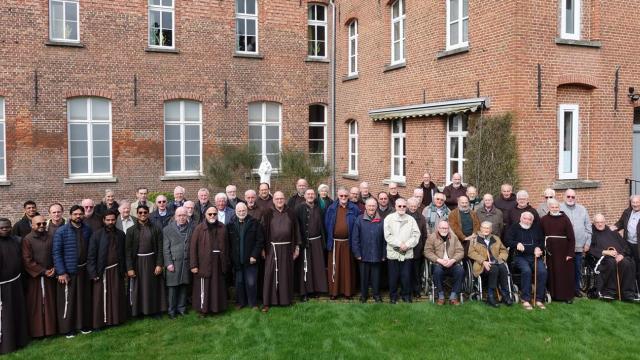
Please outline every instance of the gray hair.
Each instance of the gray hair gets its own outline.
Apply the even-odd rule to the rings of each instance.
[[[529,195],[527,191],[525,190],[519,190],[516,194],[516,198],[519,199],[529,198]]]
[[[214,198],[214,201],[217,201],[220,197],[220,199],[224,199],[226,201],[227,199],[227,195],[225,193],[219,192],[221,193],[217,193]]]

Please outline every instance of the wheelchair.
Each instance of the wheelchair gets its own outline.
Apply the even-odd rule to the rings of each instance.
[[[513,293],[517,293],[517,299],[521,300],[520,288],[519,287],[521,283],[521,276],[520,272],[514,264],[514,260],[516,256],[515,248],[508,248],[509,255],[507,261],[507,265],[510,270],[509,271],[511,282],[513,289]],[[551,295],[548,289],[545,289],[544,303],[551,303],[552,301]],[[532,288],[534,283],[532,278]],[[511,269],[515,269],[512,273]],[[517,303],[515,299],[513,303]],[[546,252],[543,256],[546,256]]]
[[[603,299],[601,292],[602,283],[598,273],[596,273],[596,268],[599,259],[589,253],[586,253],[583,258],[581,269],[582,278],[580,282],[580,287],[582,291],[586,293],[588,298],[593,299]],[[635,286],[636,292],[634,301],[640,301],[640,286],[636,277],[635,282]]]
[[[472,287],[469,293],[470,300],[481,301],[484,299],[484,294],[486,287],[482,285],[486,280],[486,274],[481,274],[475,278],[471,272],[471,285]],[[518,293],[518,287],[514,284],[511,272],[509,265],[505,263],[507,270],[508,294],[503,294],[501,289],[497,289],[501,297],[507,296],[511,299],[514,304],[519,303],[520,297]],[[474,263],[470,262],[471,266]]]
[[[422,276],[423,293],[429,298],[432,303],[435,303],[437,295],[433,275],[432,266],[435,264],[425,258],[425,264]],[[464,303],[465,297],[469,298],[470,290],[473,286],[472,264],[470,260],[465,258],[461,263],[464,269],[464,275],[461,290],[459,296],[459,300],[462,305]],[[444,281],[444,287],[450,289],[453,287],[452,278],[448,277]]]

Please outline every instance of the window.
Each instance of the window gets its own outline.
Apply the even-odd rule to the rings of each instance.
[[[7,180],[6,169],[6,147],[5,126],[5,118],[4,103],[4,99],[0,96],[0,180]]]
[[[357,20],[353,20],[350,24],[348,29],[349,37],[348,49],[349,53],[348,75],[357,75],[358,71],[357,63],[358,51],[358,24]]]
[[[394,120],[391,125],[392,127],[392,155],[391,179],[403,182],[405,181],[406,167],[406,147],[405,138],[406,140],[405,124],[405,120]]]
[[[324,166],[326,162],[326,156],[325,158],[326,150],[326,106],[319,104],[309,105],[309,155],[312,165],[318,167]]]
[[[111,102],[105,98],[84,97],[67,100],[68,128],[70,177],[111,176]]]
[[[258,33],[257,0],[236,0],[236,51],[242,53],[258,53]]]
[[[468,46],[468,22],[469,18],[468,13],[468,0],[447,0],[447,49],[453,49]]]
[[[578,134],[579,112],[579,106],[574,104],[563,104],[559,106],[558,122],[559,124],[559,179],[577,179],[578,173]]]
[[[272,102],[259,102],[249,104],[249,145],[252,150],[256,151],[257,155],[253,168],[257,169],[262,161],[262,156],[265,155],[271,164],[272,168],[276,169],[280,167],[280,126],[282,117],[280,104]]]
[[[580,0],[562,0],[561,3],[562,8],[561,11],[561,37],[567,39],[579,40],[581,31],[581,4]]]
[[[392,59],[391,64],[397,64],[405,61],[405,46],[404,42],[405,38],[405,15],[404,0],[398,0],[391,6],[392,30]]]
[[[450,183],[451,176],[455,173],[460,173],[460,174],[464,180],[464,162],[466,161],[464,154],[466,147],[466,140],[468,132],[468,115],[464,114],[449,115],[447,127],[447,158],[446,175],[447,183]]]
[[[54,41],[71,42],[79,42],[79,4],[78,0],[50,0],[49,4],[50,6],[49,12],[50,40]]]
[[[195,101],[181,100],[172,101],[166,102],[164,108],[164,131],[165,173],[172,174],[199,175],[201,172],[201,158],[202,146],[201,137],[202,121],[201,104]]]
[[[149,0],[149,47],[174,48],[174,5],[173,0]]]
[[[326,36],[327,23],[326,12],[326,7],[318,4],[311,4],[308,8],[308,56],[313,57],[322,58],[326,58],[326,45],[327,41]]]
[[[349,151],[348,173],[354,175],[358,175],[358,166],[357,168],[358,160],[358,127],[356,121],[352,121],[348,123],[349,139],[348,151]]]

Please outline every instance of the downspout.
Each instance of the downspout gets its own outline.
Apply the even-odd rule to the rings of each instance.
[[[336,22],[337,18],[335,0],[330,0],[330,4],[332,9],[332,34],[331,57],[331,75],[330,73],[331,81],[331,98],[330,102],[331,112],[332,134],[332,159],[331,168],[332,178],[331,182],[332,192],[332,197],[335,199],[337,183],[336,176],[336,27],[337,29]]]

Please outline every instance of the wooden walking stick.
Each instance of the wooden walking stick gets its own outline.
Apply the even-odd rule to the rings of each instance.
[[[537,285],[537,259],[535,255],[535,249],[534,252],[534,278],[533,297],[532,302],[531,302],[534,308],[536,305],[537,299],[536,295]]]
[[[618,300],[621,301],[621,290],[619,272],[619,265],[617,261],[616,262],[616,274],[617,286]],[[611,250],[617,251],[614,247],[610,247],[606,250],[612,251]]]

